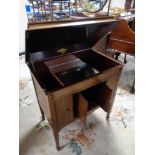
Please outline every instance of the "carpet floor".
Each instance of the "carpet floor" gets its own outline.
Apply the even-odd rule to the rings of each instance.
[[[81,132],[81,124],[79,120],[76,121],[70,124],[61,130],[60,135],[60,144],[66,146],[61,151],[57,151],[55,145],[52,129],[46,120],[44,122],[40,122],[41,113],[40,112],[37,101],[29,70],[26,66],[24,56],[19,56],[19,84],[20,88],[19,109],[19,127],[20,155],[84,155],[134,155],[134,145],[134,113],[135,95],[130,93],[130,89],[134,78],[134,58],[129,56],[127,57],[128,63],[124,66],[116,96],[113,109],[112,110],[110,121],[106,121],[106,113],[100,108],[95,111],[88,116],[87,123],[87,128],[84,132],[88,139],[89,143],[81,143],[81,142],[77,135]],[[119,58],[122,59],[123,57]]]

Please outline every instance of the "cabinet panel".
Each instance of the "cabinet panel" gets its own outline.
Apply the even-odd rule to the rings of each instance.
[[[64,127],[66,125],[72,122],[73,120],[73,96],[71,95],[67,96],[65,96],[60,98],[57,100],[56,100],[55,104],[56,108],[56,112],[58,125],[58,129],[60,129]]]
[[[107,86],[105,84],[102,88],[102,90],[100,100],[100,105],[103,110],[107,112],[109,111],[109,107],[111,103],[110,103],[112,96],[112,92],[114,91]]]
[[[43,111],[47,119],[51,124],[52,120],[51,122],[51,116],[50,111],[48,98],[44,93],[41,88],[34,76],[32,74],[32,78],[34,86],[35,89],[38,102],[38,103]]]
[[[80,94],[79,93],[78,103],[78,107],[79,117],[85,128],[86,128],[86,122],[88,107],[88,103],[86,99]]]

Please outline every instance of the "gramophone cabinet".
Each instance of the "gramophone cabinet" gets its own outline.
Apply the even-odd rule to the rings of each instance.
[[[82,127],[86,127],[87,115],[100,106],[107,114],[107,120],[109,117],[113,104],[118,84],[122,69],[122,64],[102,53],[93,49],[93,47],[99,39],[109,32],[117,23],[117,21],[113,19],[106,19],[96,18],[94,19],[87,19],[79,21],[66,21],[31,25],[26,31],[26,62],[30,70],[38,101],[39,106],[42,114],[42,120],[46,117],[53,129],[56,144],[56,148],[60,151],[59,138],[59,131],[67,125],[77,119],[81,120]]]

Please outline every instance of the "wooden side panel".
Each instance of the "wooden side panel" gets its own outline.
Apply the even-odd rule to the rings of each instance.
[[[134,43],[124,42],[120,40],[115,39],[117,40],[111,38],[109,41],[109,47],[113,49],[118,49],[116,50],[121,51],[128,54],[134,55],[135,53],[135,44]]]
[[[114,72],[116,73],[112,75],[107,78],[106,83],[106,84],[103,88],[100,101],[100,105],[103,110],[109,113],[110,113],[113,105],[117,89],[120,77],[122,70],[122,68],[121,68],[116,71],[118,72]]]
[[[36,92],[37,98],[39,103],[38,103],[41,107],[48,121],[51,123],[51,117],[49,105],[48,98],[44,93],[39,85],[37,81],[32,74],[32,78],[33,82]]]
[[[122,68],[120,68],[120,70],[119,68],[115,74],[112,75],[114,76],[109,77],[107,81],[108,88],[109,87],[112,91],[112,92],[109,105],[108,109],[108,113],[109,111],[110,113],[113,106],[114,101],[116,94],[117,89],[119,82],[120,77],[122,72]]]
[[[57,150],[61,149],[60,148],[59,141],[59,132],[57,119],[56,115],[56,111],[54,99],[52,95],[48,95],[49,107],[50,107],[51,117],[53,132],[56,144]]]
[[[67,95],[69,96],[65,96],[60,98],[55,101],[56,115],[57,116],[58,128],[59,129],[63,128],[64,126],[72,122],[74,118],[73,115],[73,96],[71,95]]]
[[[113,28],[110,34],[110,37],[113,38],[125,41],[132,42],[134,43],[135,41],[135,34],[129,26],[127,21],[126,20],[123,20],[119,21],[119,22],[116,27]]]
[[[102,109],[106,112],[108,112],[108,110],[110,102],[112,95],[112,89],[111,89],[105,85],[103,89],[102,89],[100,101],[100,105]]]
[[[78,102],[78,108],[79,116],[81,120],[81,121],[83,124],[86,129],[86,122],[88,107],[88,103],[86,99],[80,94],[79,93]]]
[[[118,50],[118,52],[122,52],[128,54],[134,55],[135,53],[135,34],[129,26],[127,21],[125,20],[121,20],[113,30],[112,28],[111,34],[110,32],[109,39],[108,48],[115,49],[113,50]]]

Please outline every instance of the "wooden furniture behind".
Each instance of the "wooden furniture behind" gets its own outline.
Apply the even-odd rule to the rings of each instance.
[[[134,33],[135,27],[135,19],[134,17],[132,22],[130,22],[130,26],[129,28],[129,24],[126,20],[122,19],[118,23],[116,27],[110,32],[108,36],[107,51],[112,53],[113,59],[114,57],[117,61],[119,54],[120,56],[120,52],[121,53],[125,54],[124,61],[124,63],[128,63],[127,62],[126,58],[128,54],[129,55],[135,56],[135,31]],[[131,88],[131,92],[134,93],[135,89],[135,80],[134,80]]]
[[[120,20],[120,21],[114,29],[109,33],[108,38],[108,45],[107,50],[111,50],[113,54],[113,58],[114,56],[116,60],[117,60],[120,53],[124,53],[125,55],[124,63],[128,62],[126,61],[126,57],[127,53],[129,55],[133,55],[134,57],[135,53],[135,34],[129,26],[126,20]]]
[[[76,22],[76,24],[72,22],[67,25],[63,23],[52,24],[45,28],[38,29],[38,28],[26,30],[26,62],[30,70],[32,77],[38,101],[41,111],[43,121],[46,117],[52,127],[56,143],[56,147],[59,151],[61,148],[59,142],[59,131],[64,127],[79,117],[84,127],[86,126],[87,115],[96,108],[101,107],[107,114],[107,120],[110,116],[110,114],[113,104],[118,84],[122,69],[122,64],[115,60],[106,56],[98,51],[93,50],[92,47],[99,39],[115,26],[117,21],[112,20],[96,19],[91,20],[87,19],[86,21]]]

